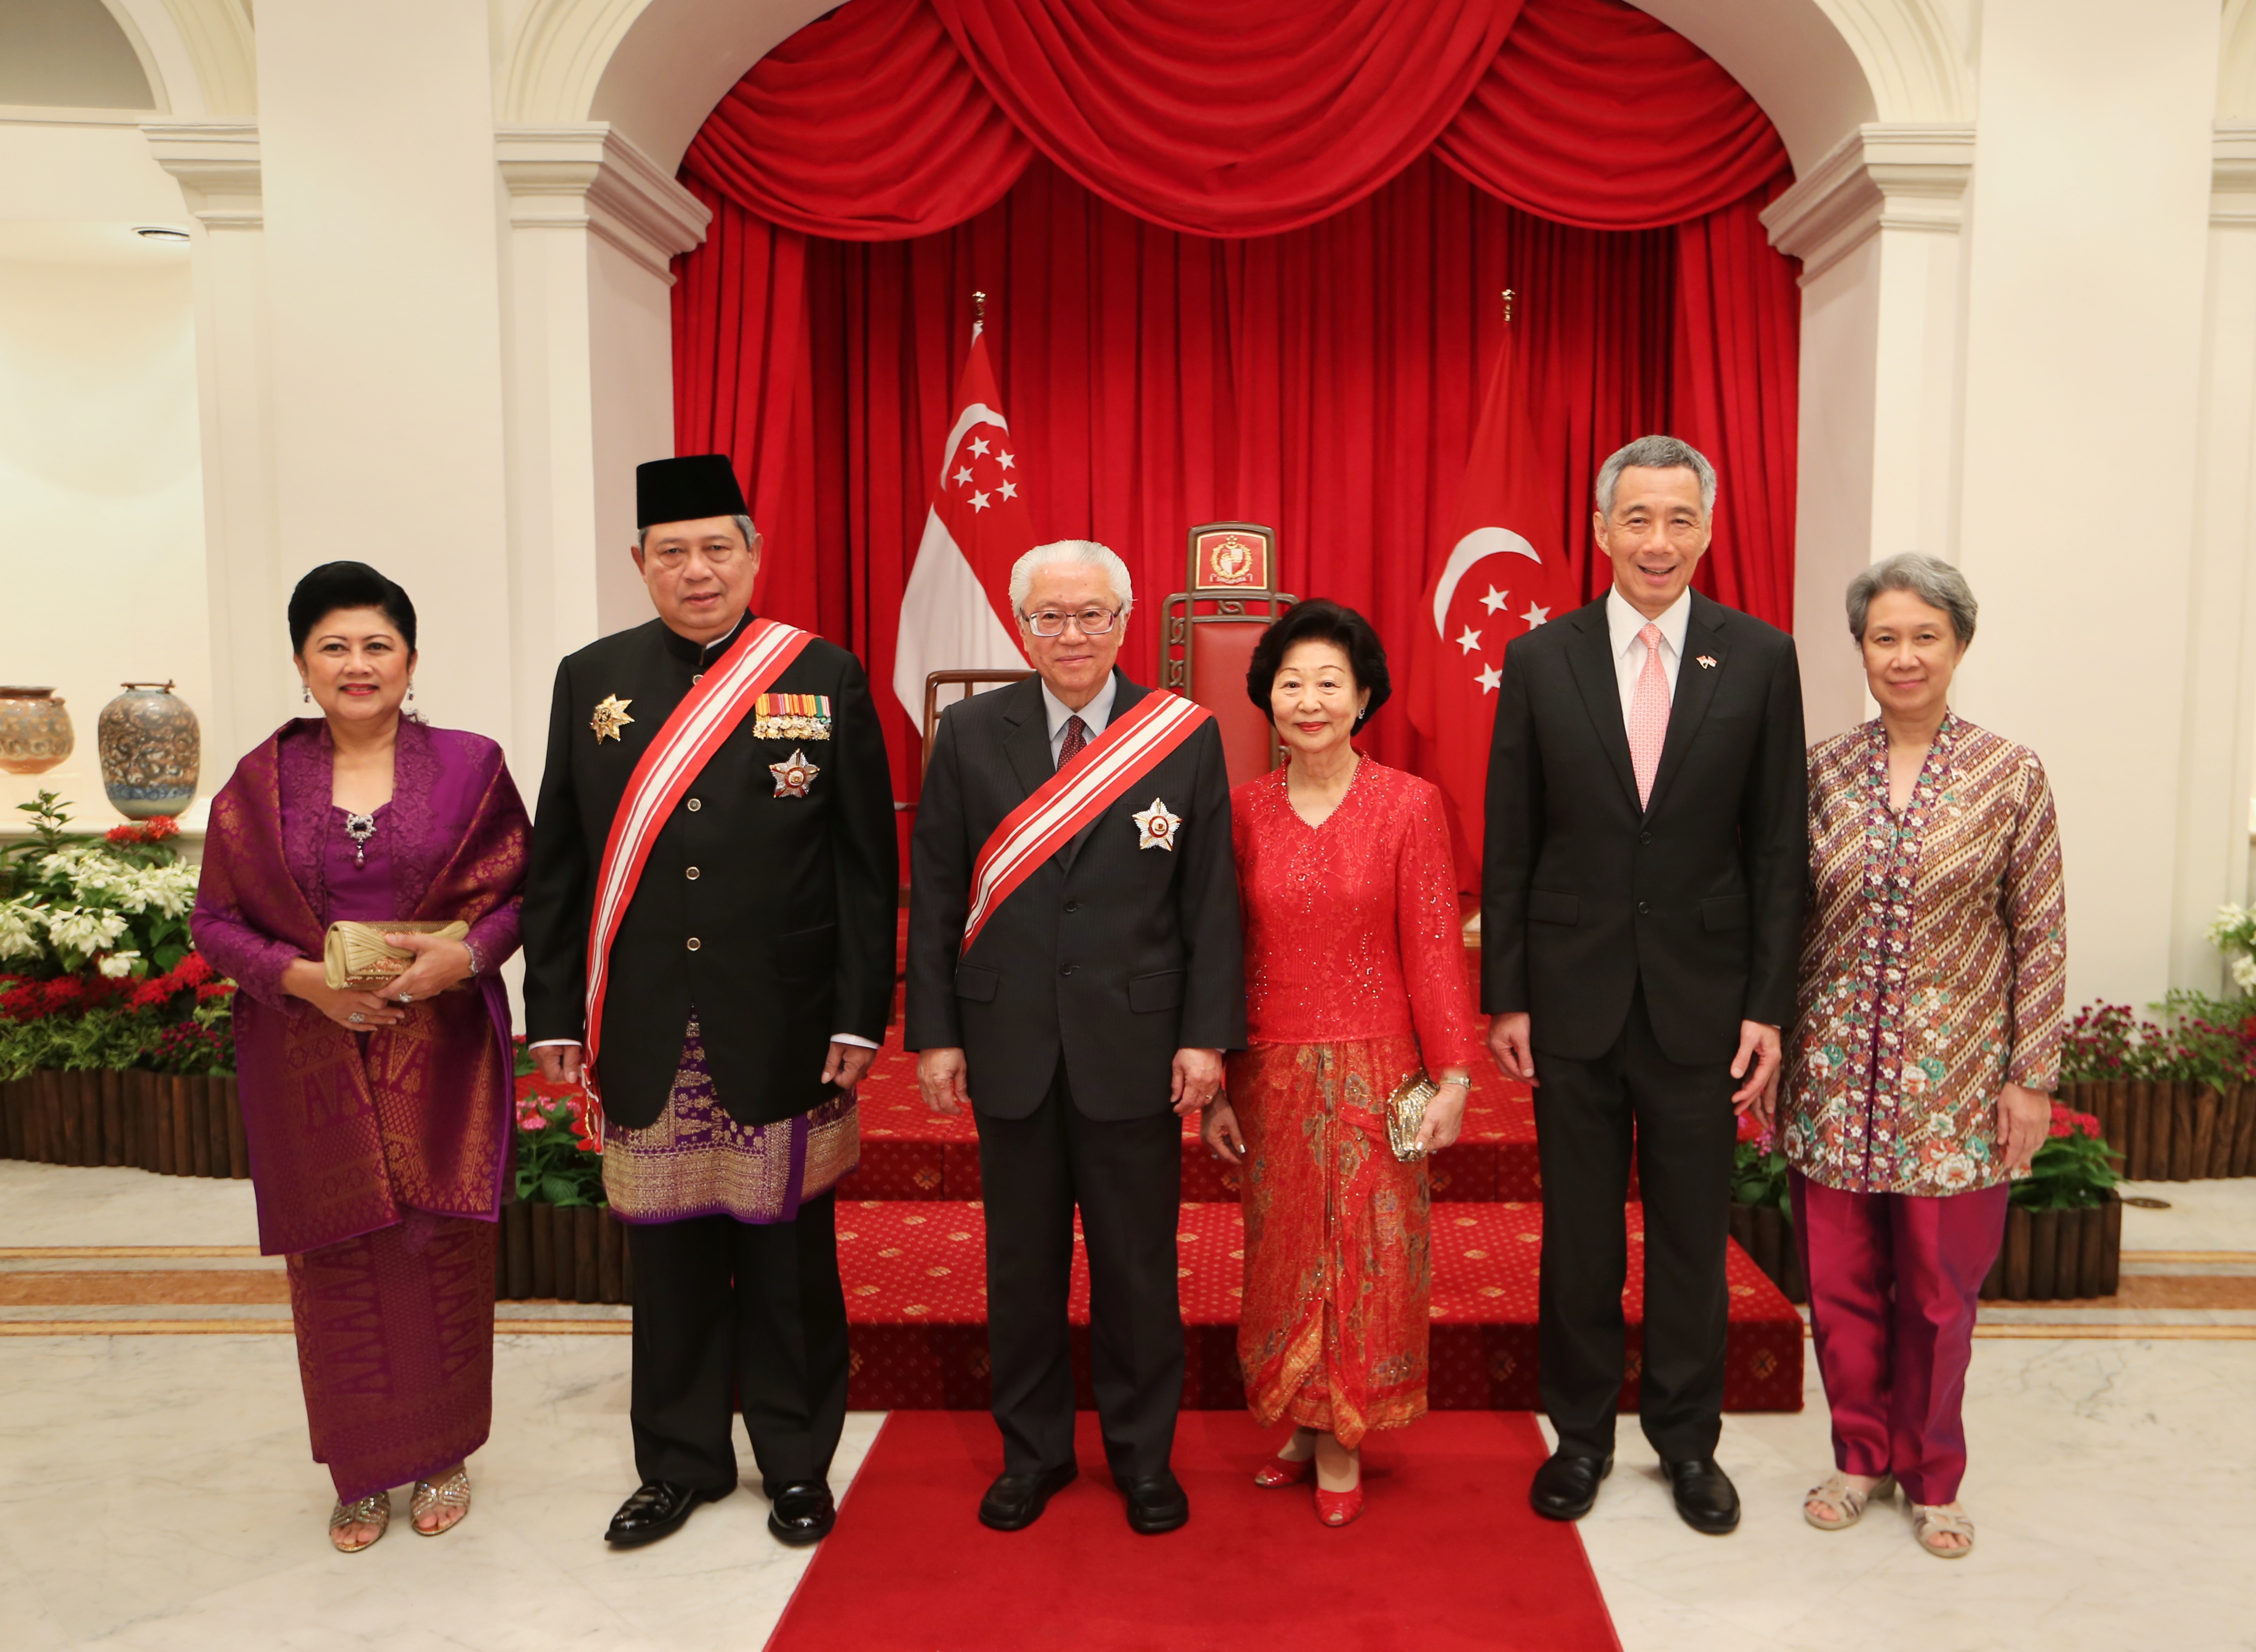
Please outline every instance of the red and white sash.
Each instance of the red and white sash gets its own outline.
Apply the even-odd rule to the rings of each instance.
[[[772,620],[755,619],[715,666],[709,667],[661,726],[633,771],[610,828],[596,882],[589,944],[584,1072],[591,1102],[596,1096],[594,1071],[599,1046],[610,950],[657,837],[673,810],[709,759],[751,710],[757,702],[813,638],[810,633]],[[591,1105],[589,1125],[601,1142],[600,1112]]]
[[[1125,794],[1213,717],[1210,710],[1171,693],[1153,690],[1117,719],[1007,816],[983,847],[976,861],[962,948],[967,950],[1000,905],[1078,832]]]

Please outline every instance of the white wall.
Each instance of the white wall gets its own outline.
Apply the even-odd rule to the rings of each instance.
[[[2046,762],[2059,798],[2070,876],[2070,999],[2150,1000],[2171,978],[2189,591],[2218,18],[2215,0],[2140,0],[2135,26],[2113,0],[1985,0],[1981,15],[1981,104],[1970,215],[1961,562],[1983,606],[1981,629],[1964,667],[1959,702],[1971,719],[2034,747]]]
[[[79,744],[70,761],[43,777],[0,774],[0,822],[46,785],[63,792],[88,825],[116,823],[102,794],[95,743],[97,712],[126,680],[176,680],[179,693],[201,714],[211,702],[190,265],[187,249],[133,236],[135,223],[183,223],[179,192],[154,164],[131,116],[0,111],[0,680],[58,688],[72,715]],[[224,779],[229,755],[206,749],[203,795]]]

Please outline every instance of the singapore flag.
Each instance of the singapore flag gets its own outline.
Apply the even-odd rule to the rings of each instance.
[[[1012,563],[1034,543],[1021,467],[1002,411],[983,329],[975,326],[971,349],[960,381],[955,415],[942,447],[942,461],[923,535],[903,594],[893,678],[894,690],[914,727],[922,729],[926,674],[931,671],[978,667],[1026,668],[1008,609],[1008,577]]]
[[[1428,773],[1442,789],[1449,809],[1461,888],[1478,889],[1483,848],[1486,770],[1505,652],[1508,643],[1580,604],[1551,523],[1533,423],[1514,377],[1514,332],[1509,322],[1488,386],[1459,494],[1455,529],[1415,616],[1407,713],[1428,745]]]

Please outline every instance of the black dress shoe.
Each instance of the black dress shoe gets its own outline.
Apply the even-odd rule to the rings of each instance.
[[[1576,1454],[1562,1450],[1551,1456],[1537,1472],[1531,1485],[1530,1501],[1536,1513],[1547,1518],[1565,1521],[1577,1521],[1589,1513],[1595,1502],[1600,1483],[1611,1473],[1614,1459],[1611,1453],[1603,1458]]]
[[[772,1536],[788,1545],[801,1546],[814,1543],[828,1535],[835,1524],[836,1510],[830,1490],[822,1480],[800,1480],[779,1484],[771,1494],[772,1507],[766,1521]]]
[[[733,1486],[713,1489],[694,1488],[661,1481],[645,1482],[624,1502],[611,1519],[604,1538],[612,1547],[634,1547],[657,1541],[678,1530],[699,1505],[720,1500],[734,1489]]]
[[[1076,1478],[1077,1465],[1070,1462],[1039,1473],[1007,1472],[995,1479],[983,1499],[978,1512],[979,1521],[993,1529],[1010,1532],[1023,1529],[1039,1519],[1050,1498]]]
[[[1116,1483],[1126,1500],[1127,1521],[1132,1530],[1143,1535],[1159,1535],[1179,1528],[1188,1521],[1188,1497],[1172,1472],[1162,1471],[1160,1474],[1134,1478],[1116,1475]]]
[[[1738,1493],[1729,1477],[1711,1458],[1663,1463],[1662,1467],[1671,1483],[1675,1507],[1687,1524],[1707,1535],[1726,1535],[1736,1529],[1740,1519],[1740,1505]]]

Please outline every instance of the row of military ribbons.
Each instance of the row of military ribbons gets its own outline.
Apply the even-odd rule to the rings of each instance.
[[[0,1084],[0,1157],[61,1165],[133,1167],[167,1175],[246,1179],[250,1167],[235,1079],[230,1076],[185,1077],[135,1070],[39,1073]],[[2256,1084],[2217,1088],[2196,1082],[2120,1082],[2063,1084],[2061,1101],[2096,1116],[2126,1176],[2138,1181],[2185,1181],[2256,1175]],[[620,1303],[631,1301],[627,1229],[601,1207],[512,1202],[503,1208],[496,1285],[498,1299]],[[2083,1211],[2011,1211],[2005,1242],[1981,1295],[1992,1301],[2084,1298],[2113,1295],[2119,1273],[2121,1206],[2113,1200]],[[1794,1302],[1807,1296],[1790,1226],[1777,1210],[1739,1205],[1732,1213],[1732,1236]]]

